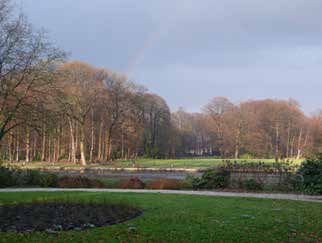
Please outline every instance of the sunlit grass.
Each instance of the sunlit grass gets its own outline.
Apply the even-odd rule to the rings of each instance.
[[[134,161],[128,160],[120,160],[109,162],[94,164],[88,164],[85,168],[99,168],[103,167],[108,168],[131,168],[135,167],[144,168],[182,168],[201,169],[219,166],[224,164],[228,162],[233,163],[260,163],[271,164],[275,163],[275,159],[220,159],[206,157],[206,158],[195,157],[197,158],[175,159],[147,159],[141,158]],[[81,168],[82,165],[63,162],[37,162],[23,163],[12,163],[12,165],[22,166],[29,168],[39,168],[43,167],[62,168]],[[298,165],[303,161],[302,159],[298,160],[294,159],[295,160],[281,160],[280,163],[286,163],[294,165]]]

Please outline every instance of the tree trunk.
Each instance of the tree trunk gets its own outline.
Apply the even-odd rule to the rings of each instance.
[[[95,140],[94,135],[94,112],[92,107],[91,112],[91,141],[90,156],[90,160],[91,164],[93,162],[93,158],[94,144],[94,138]]]
[[[289,120],[288,124],[287,133],[287,138],[286,153],[286,158],[287,158],[291,157],[289,156],[290,150],[290,135],[291,123]]]
[[[61,133],[61,126],[59,126],[57,140],[57,163],[59,160],[61,155],[60,152],[61,148],[60,147]]]
[[[275,131],[276,131],[275,144],[275,161],[278,162],[279,160],[279,126],[280,125],[276,124]]]
[[[75,143],[74,132],[74,128],[72,120],[69,118],[68,118],[70,130],[71,147],[71,162],[75,164],[76,164],[76,150]]]
[[[301,142],[302,138],[301,140],[299,138],[299,144],[298,148],[297,159],[300,159],[302,156],[303,150],[305,147],[307,143],[308,137],[308,132],[307,130],[303,144]],[[300,133],[301,135],[302,133],[302,128]],[[302,135],[300,136],[302,137]]]
[[[99,134],[98,150],[97,159],[98,157],[98,161],[101,161],[102,159],[103,138],[103,132],[102,134],[103,126],[103,121],[102,119],[100,123]]]
[[[31,160],[34,161],[36,159],[37,151],[37,137],[34,131],[33,134],[33,139],[32,152],[32,156]]]
[[[13,153],[12,149],[13,145],[13,135],[11,131],[9,134],[8,152],[9,156],[9,161],[12,162],[13,160]]]
[[[80,129],[80,142],[79,140],[80,145],[80,149],[81,161],[81,165],[86,166],[85,148],[85,124],[82,124],[81,128]]]
[[[301,155],[301,147],[302,133],[302,129],[301,127],[298,141],[297,148],[297,154],[296,158],[299,159]]]
[[[111,157],[111,128],[110,128],[107,135],[107,145],[106,149],[107,151],[106,150],[107,154],[107,161],[110,161]]]
[[[291,144],[290,153],[290,157],[293,158],[294,154],[294,148],[295,138],[297,137],[293,136]]]
[[[45,161],[46,145],[46,133],[45,124],[43,127],[43,132],[42,130],[43,135],[42,144],[42,148],[41,161]]]
[[[79,152],[78,154],[79,150],[79,144],[78,146],[79,142],[79,136],[78,132],[79,132],[78,124],[76,121],[75,126],[75,162],[76,160],[76,163],[79,158]]]
[[[26,129],[26,149],[25,160],[26,162],[30,162],[30,130],[28,126]]]
[[[122,127],[121,141],[121,158],[124,159],[124,136],[123,129]]]
[[[16,162],[19,162],[19,157],[20,149],[19,145],[20,147],[19,138],[20,140],[19,135],[19,130],[17,131],[16,142]]]
[[[48,140],[48,161],[51,162],[52,161],[52,157],[50,156],[52,156],[51,151],[52,153],[52,140],[51,142],[52,138],[51,134],[50,133]]]

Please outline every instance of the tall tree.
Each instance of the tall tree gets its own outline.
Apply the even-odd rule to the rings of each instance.
[[[47,90],[46,87],[52,84],[53,80],[50,70],[55,63],[63,57],[63,53],[54,48],[47,42],[43,33],[34,31],[22,14],[15,16],[16,9],[12,8],[11,1],[5,0],[1,0],[0,3],[0,140],[12,129],[26,122],[25,121],[26,113],[31,112],[33,108],[33,99],[41,97],[45,97],[43,92]]]

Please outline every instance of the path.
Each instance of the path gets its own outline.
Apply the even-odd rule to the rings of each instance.
[[[170,194],[193,195],[217,196],[224,197],[236,197],[251,198],[274,199],[283,199],[290,200],[307,201],[318,202],[322,203],[322,196],[296,195],[298,194],[279,194],[257,193],[245,193],[227,192],[205,191],[201,191],[167,190],[147,190],[117,189],[73,189],[51,188],[8,188],[4,189],[0,189],[0,193],[3,192],[62,192],[60,191],[67,192],[72,191],[95,192],[115,192],[122,193],[126,192],[137,193],[151,193]]]

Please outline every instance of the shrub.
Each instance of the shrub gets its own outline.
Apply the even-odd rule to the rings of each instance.
[[[58,176],[54,174],[43,174],[41,178],[40,179],[40,184],[38,184],[42,187],[57,187],[58,185]]]
[[[122,180],[119,184],[119,188],[124,189],[144,189],[145,185],[140,179],[136,177],[132,177],[132,178],[124,180]]]
[[[229,171],[222,168],[217,169],[219,170],[210,169],[204,172],[201,178],[196,178],[192,181],[192,185],[194,189],[220,189],[228,187],[229,183],[230,176],[230,172]]]
[[[230,183],[229,187],[233,189],[242,189],[244,188],[243,181],[239,178],[237,179],[232,179],[230,182]]]
[[[0,167],[0,187],[21,186],[34,186],[49,187],[53,187],[57,186],[57,176],[53,174],[43,174],[37,171],[31,170],[24,171],[22,170],[18,170],[10,168]]]
[[[12,176],[12,171],[7,168],[3,167],[0,167],[0,187],[4,187],[13,186],[15,184]]]
[[[291,192],[298,191],[302,191],[304,190],[303,177],[302,175],[298,174],[289,173],[283,182],[283,183],[277,185],[276,188],[281,191],[293,191]]]
[[[177,190],[182,189],[183,185],[183,184],[180,180],[172,179],[157,179],[159,180],[154,180],[148,183],[146,187],[148,189],[171,190]]]
[[[196,179],[200,179],[193,176],[189,175],[184,179],[183,184],[183,188],[186,189],[197,189],[195,185],[194,184],[196,181]]]
[[[244,188],[249,191],[259,191],[263,189],[263,187],[262,183],[259,183],[261,182],[254,180],[256,179],[250,179],[243,181]]]
[[[310,159],[301,164],[300,168],[298,170],[298,174],[302,176],[303,178],[303,187],[305,192],[311,194],[322,194],[322,160],[320,159]]]
[[[104,187],[103,183],[98,180],[86,178],[81,176],[73,177],[66,176],[61,178],[60,178],[57,183],[60,188],[102,188]]]
[[[32,170],[28,170],[25,175],[26,185],[34,186],[42,184],[41,183],[41,182],[43,175],[38,171]]]

